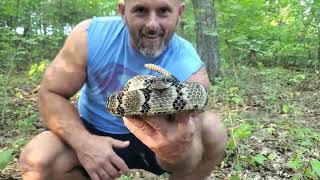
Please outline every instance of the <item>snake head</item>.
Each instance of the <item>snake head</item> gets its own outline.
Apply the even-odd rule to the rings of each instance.
[[[175,79],[170,77],[166,78],[162,77],[154,77],[150,79],[148,79],[144,82],[144,86],[150,89],[154,89],[159,90],[167,89],[173,85],[176,81]]]
[[[122,103],[123,92],[113,92],[109,97],[108,95],[106,109],[112,114],[116,116],[123,116],[124,114],[124,110],[121,105]]]

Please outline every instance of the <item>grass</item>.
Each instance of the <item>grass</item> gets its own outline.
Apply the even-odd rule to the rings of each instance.
[[[229,138],[225,157],[223,162],[212,174],[212,179],[316,179],[320,179],[320,83],[319,74],[307,71],[292,71],[279,68],[262,68],[239,66],[236,71],[226,70],[223,77],[217,80],[210,88],[210,108],[220,113],[228,130]],[[1,126],[0,138],[0,160],[5,159],[7,163],[0,174],[0,179],[20,179],[19,173],[16,167],[16,160],[22,145],[41,129],[42,125],[39,121],[39,116],[36,110],[35,95],[32,91],[39,81],[39,73],[36,78],[28,76],[26,72],[19,75],[12,75],[6,91],[0,91],[0,104],[4,113],[3,118],[6,123]],[[122,176],[121,179],[165,179],[166,176],[156,178],[144,172],[134,171],[128,176]],[[0,83],[4,82],[5,75],[0,76]],[[5,97],[3,93],[7,93]]]

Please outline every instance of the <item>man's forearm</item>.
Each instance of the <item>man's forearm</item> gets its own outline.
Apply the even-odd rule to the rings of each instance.
[[[73,105],[65,98],[54,93],[46,91],[47,92],[40,92],[39,101],[39,109],[42,117],[48,128],[74,148],[79,148],[81,145],[81,140],[86,139],[87,136],[90,135],[83,125],[81,121],[77,110],[74,105]]]

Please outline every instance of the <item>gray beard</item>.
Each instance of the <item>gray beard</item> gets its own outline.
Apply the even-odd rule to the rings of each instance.
[[[148,57],[153,58],[157,57],[163,53],[161,52],[164,52],[167,47],[165,46],[163,42],[161,42],[160,46],[154,47],[145,47],[141,41],[139,43],[138,41],[137,47],[140,53],[144,56]]]
[[[146,46],[141,39],[137,36],[135,36],[135,39],[139,39],[137,41],[136,47],[137,49],[140,53],[141,54],[146,57],[153,58],[157,57],[163,53],[166,49],[168,47],[163,43],[165,42],[160,42],[160,45],[152,46]],[[132,38],[130,33],[130,39],[131,43],[135,43],[134,42]]]

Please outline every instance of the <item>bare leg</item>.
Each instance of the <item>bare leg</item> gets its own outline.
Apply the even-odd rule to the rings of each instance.
[[[205,112],[201,114],[200,113],[199,117],[202,123],[201,129],[201,139],[203,146],[204,151],[201,160],[199,164],[192,173],[186,174],[182,172],[173,172],[171,176],[170,175],[170,180],[204,180],[209,179],[209,177],[214,168],[218,165],[223,158],[224,153],[225,149],[225,145],[227,140],[227,135],[226,130],[223,125],[220,118],[217,114],[210,112]]]
[[[24,180],[56,180],[60,179],[67,180],[84,180],[89,178],[84,176],[79,168],[74,168],[80,165],[77,157],[74,151],[70,147],[65,144],[55,135],[51,131],[46,131],[41,133],[32,139],[23,149],[20,155],[19,164],[21,170],[22,176]]]

